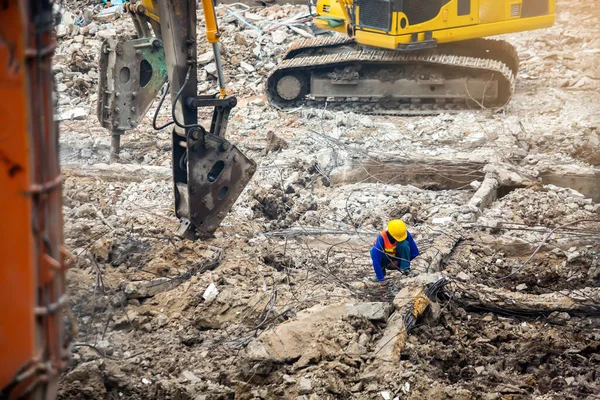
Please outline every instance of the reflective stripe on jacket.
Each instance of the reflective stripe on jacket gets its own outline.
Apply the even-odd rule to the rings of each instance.
[[[397,242],[391,243],[388,236],[387,231],[382,231],[380,234],[383,240],[384,248],[383,248],[386,254],[391,255],[393,258],[396,254],[396,252]],[[372,245],[375,246],[377,242],[377,238]]]

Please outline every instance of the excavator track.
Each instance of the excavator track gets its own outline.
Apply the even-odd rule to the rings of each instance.
[[[503,40],[477,39],[442,45],[433,50],[406,53],[360,47],[353,39],[342,36],[334,36],[302,40],[291,45],[282,62],[268,77],[267,84],[269,101],[278,108],[286,109],[304,106],[355,111],[368,114],[395,115],[428,115],[484,108],[501,109],[508,103],[513,93],[519,65],[518,55],[513,46]],[[281,94],[291,93],[286,100]],[[399,70],[401,77],[393,75]]]

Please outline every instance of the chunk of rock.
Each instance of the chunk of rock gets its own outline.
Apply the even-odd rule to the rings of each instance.
[[[100,367],[99,361],[95,360],[77,365],[72,371],[65,375],[65,381],[69,383],[77,381],[84,383],[86,387],[91,389],[89,391],[94,393],[94,396],[100,396],[97,398],[103,398],[106,393],[106,388],[104,382],[104,378],[103,373]]]
[[[557,322],[566,321],[570,319],[571,317],[569,313],[565,312],[552,312],[548,317],[549,319]]]
[[[201,381],[201,379],[191,371],[187,370],[186,370],[181,373],[181,376],[183,379],[192,383],[196,383]]]
[[[97,214],[96,208],[91,204],[82,204],[81,206],[77,208],[76,213],[76,217],[81,218],[85,217],[88,218],[95,218]]]
[[[250,73],[251,73],[255,72],[255,68],[251,65],[248,63],[244,61],[242,61],[240,62],[240,66],[245,72]]]
[[[436,302],[431,302],[429,306],[430,310],[430,316],[432,320],[437,321],[441,317],[442,311],[441,306]]]
[[[312,383],[309,379],[302,377],[299,381],[298,386],[299,390],[299,394],[308,394],[312,392],[313,388]]]
[[[280,29],[273,32],[272,33],[272,38],[274,43],[277,44],[281,44],[285,42],[287,38],[287,33],[284,31]]]
[[[203,299],[207,302],[211,302],[216,299],[217,295],[218,297],[219,292],[214,283],[211,283],[205,291],[203,295]]]
[[[209,51],[207,52],[202,54],[198,56],[198,63],[201,65],[205,65],[213,61],[214,59],[214,55],[213,51]]]
[[[392,305],[386,302],[362,302],[364,303],[348,304],[346,306],[346,311],[349,316],[361,316],[366,318],[372,321],[385,321],[389,316],[392,310]]]
[[[214,76],[216,75],[217,71],[216,63],[214,62],[210,62],[212,63],[207,64],[204,68],[207,73]]]
[[[88,113],[84,108],[80,107],[77,107],[72,109],[66,110],[54,116],[56,121],[75,120],[83,120],[88,114]]]
[[[95,347],[105,355],[111,356],[114,352],[113,348],[109,341],[105,340],[99,340]]]
[[[568,377],[566,378],[565,379],[566,383],[569,385],[570,385],[576,380],[572,377]]]
[[[96,36],[101,39],[107,39],[116,37],[116,30],[112,29],[106,29],[98,31]]]
[[[84,191],[79,191],[81,192],[77,192],[73,197],[73,199],[78,201],[82,203],[85,203],[90,201],[90,195],[89,193]]]
[[[462,281],[468,281],[471,279],[470,275],[464,272],[465,271],[460,271],[456,276],[456,278]]]
[[[303,311],[299,312],[295,320],[286,322],[278,326],[272,331],[266,332],[249,343],[245,350],[245,358],[251,361],[256,361],[273,360],[279,362],[287,362],[300,359],[306,353],[315,346],[315,333],[323,323],[338,320],[346,313],[345,305],[334,305],[332,306],[315,306]]]
[[[181,281],[179,279],[159,278],[158,279],[146,281],[139,281],[126,283],[123,287],[123,291],[126,295],[128,299],[151,297],[159,293],[171,290],[179,285]]]
[[[56,27],[56,35],[58,38],[62,38],[66,36],[68,34],[68,30],[67,26],[61,24]]]

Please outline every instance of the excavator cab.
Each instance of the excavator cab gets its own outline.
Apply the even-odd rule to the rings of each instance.
[[[436,47],[437,43],[444,43],[527,30],[537,29],[551,26],[554,22],[555,0],[355,0],[348,8],[341,6],[339,0],[318,0],[316,24],[323,29],[332,29],[332,25],[337,25],[334,29],[355,37],[358,43],[369,46],[402,51],[412,51]]]

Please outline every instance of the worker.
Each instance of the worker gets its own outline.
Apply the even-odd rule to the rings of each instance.
[[[396,219],[389,221],[386,231],[381,232],[374,243],[370,253],[375,273],[374,281],[385,282],[386,269],[393,270],[400,270],[404,275],[413,276],[417,274],[410,269],[410,262],[419,255],[419,250],[410,233],[407,231],[406,224],[401,220]]]

